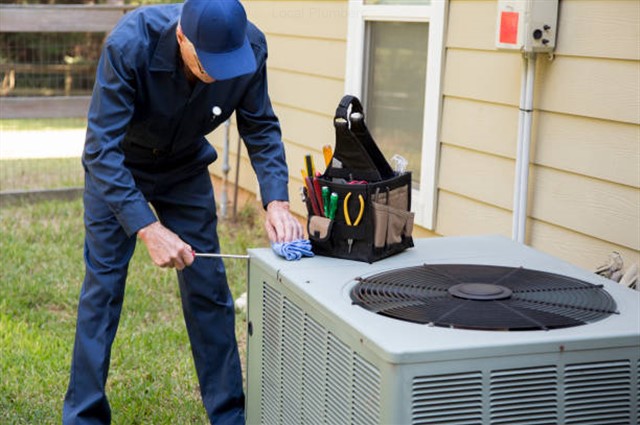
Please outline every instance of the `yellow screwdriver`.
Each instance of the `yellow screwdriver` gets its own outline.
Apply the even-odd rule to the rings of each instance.
[[[322,149],[323,154],[326,168],[327,166],[328,168],[330,164],[332,159],[333,154],[332,153],[332,149],[330,145],[324,145]]]

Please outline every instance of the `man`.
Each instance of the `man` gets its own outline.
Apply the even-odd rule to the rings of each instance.
[[[86,274],[81,291],[70,379],[63,410],[64,424],[109,423],[111,414],[105,391],[111,349],[120,316],[128,264],[139,236],[156,266],[176,268],[184,313],[204,405],[212,424],[244,424],[244,398],[239,358],[234,332],[234,307],[221,260],[194,258],[194,252],[219,252],[213,191],[207,167],[218,155],[204,137],[235,112],[239,131],[243,137],[257,176],[266,213],[266,229],[272,242],[288,242],[302,237],[302,227],[288,211],[288,175],[278,121],[268,98],[266,74],[267,49],[263,34],[247,20],[243,7],[235,0],[188,0],[183,4],[142,7],[125,15],[105,41],[88,116],[88,128],[82,161],[86,172],[84,202]]]

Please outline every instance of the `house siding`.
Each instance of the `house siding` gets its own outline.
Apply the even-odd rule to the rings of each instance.
[[[304,161],[304,156],[309,153],[313,155],[318,169],[323,163],[321,149],[324,144],[333,144],[335,139],[332,123],[334,113],[338,102],[344,93],[348,7],[347,1],[280,1],[247,0],[243,2],[250,20],[264,32],[267,39],[269,51],[268,67],[269,89],[274,109],[280,120],[290,174],[289,190],[292,210],[299,215],[306,215],[306,211],[300,199],[299,188],[303,185],[300,174]],[[257,192],[257,184],[247,157],[243,148],[240,170],[239,186]],[[237,154],[237,134],[234,123],[230,130],[230,155],[234,162]],[[222,154],[224,129],[220,128],[209,137],[213,144]],[[214,174],[221,175],[223,163],[220,159],[210,167]]]
[[[603,262],[611,251],[621,252],[627,264],[640,261],[640,49],[640,3],[635,0],[561,0],[556,54],[540,54],[537,59],[529,188],[527,244],[590,270]],[[520,87],[523,62],[520,53],[495,49],[497,0],[451,0],[448,5],[440,135],[440,152],[435,233],[416,227],[415,236],[485,234],[490,233],[511,236]],[[290,191],[293,211],[305,215],[298,193],[304,154],[312,153],[320,165],[322,145],[335,141],[331,121],[337,101],[343,95],[348,17],[348,1],[244,1],[249,17],[265,32],[270,48],[269,68],[271,97],[282,124],[291,176]],[[243,157],[240,184],[255,192],[256,184],[247,159]],[[220,131],[211,138],[221,151]],[[232,157],[237,138],[232,130]]]
[[[640,68],[640,3],[633,1],[564,0],[560,2],[557,48],[553,57],[541,54],[537,60],[528,208],[527,243],[536,248],[589,269],[603,262],[611,251],[620,251],[628,264],[639,261],[640,237]],[[495,50],[496,1],[450,0],[443,89],[443,118],[441,130],[441,154],[436,232],[442,235],[497,233],[510,236],[512,229],[512,205],[521,71],[523,64],[520,53]]]

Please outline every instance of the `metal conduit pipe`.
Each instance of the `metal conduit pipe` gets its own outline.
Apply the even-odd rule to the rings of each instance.
[[[526,239],[526,229],[528,201],[528,189],[532,124],[533,108],[533,99],[535,79],[536,53],[525,53],[523,57],[523,68],[519,112],[518,135],[516,159],[514,192],[513,205],[513,220],[512,237],[516,242],[525,243]]]
[[[227,218],[228,194],[228,174],[230,170],[229,160],[230,142],[230,119],[227,119],[224,123],[225,128],[223,142],[223,163],[222,167],[223,177],[223,189],[221,194],[220,207],[220,218]]]

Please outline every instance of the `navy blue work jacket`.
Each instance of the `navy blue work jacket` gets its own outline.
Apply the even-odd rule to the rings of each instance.
[[[98,66],[96,80],[88,116],[88,126],[82,162],[87,172],[127,233],[131,235],[156,220],[144,196],[136,186],[135,180],[140,176],[173,175],[188,177],[189,173],[200,172],[217,158],[215,150],[204,137],[227,119],[235,110],[239,133],[243,138],[259,183],[264,206],[273,200],[288,200],[288,174],[278,119],[275,115],[268,95],[266,71],[267,47],[264,35],[251,23],[246,31],[256,56],[257,70],[254,74],[208,84],[198,81],[193,88],[189,85],[184,72],[176,36],[176,31],[182,4],[139,7],[124,16],[106,40]],[[214,106],[219,115],[213,113]]]

